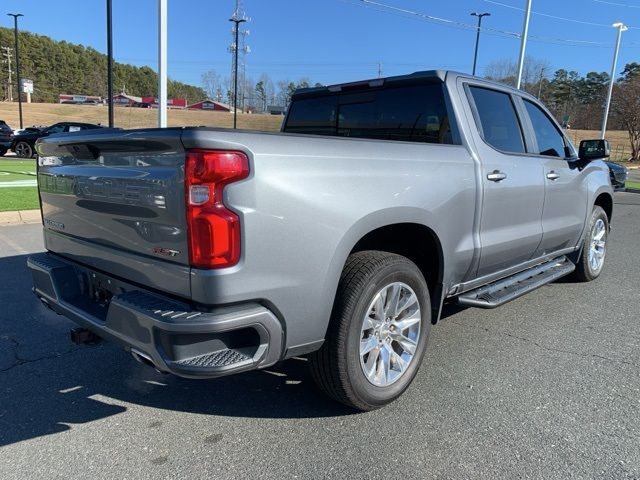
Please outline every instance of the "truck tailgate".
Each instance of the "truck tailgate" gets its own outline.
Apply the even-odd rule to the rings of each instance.
[[[40,141],[37,147],[39,154],[38,182],[44,222],[45,243],[48,249],[94,267],[164,290],[168,290],[180,295],[189,295],[189,258],[186,232],[184,182],[185,151],[180,140],[181,129],[156,129],[123,131],[104,129],[49,137]],[[154,265],[155,276],[146,275]]]

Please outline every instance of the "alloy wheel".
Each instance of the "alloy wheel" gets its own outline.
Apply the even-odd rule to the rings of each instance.
[[[405,283],[395,282],[385,286],[377,292],[370,304],[362,323],[359,352],[361,368],[369,382],[378,387],[385,387],[392,384],[402,377],[414,357],[421,332],[421,308],[417,296],[411,287]]]

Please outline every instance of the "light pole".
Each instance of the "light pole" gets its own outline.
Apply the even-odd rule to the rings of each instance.
[[[604,139],[606,131],[609,111],[615,77],[616,70],[621,40],[622,33],[628,29],[622,22],[618,22],[611,25],[615,28],[617,28],[617,38],[614,53],[610,78],[609,86],[606,100],[601,133],[601,138]]]
[[[19,53],[18,30],[18,17],[25,16],[22,14],[8,14],[6,15],[14,17],[14,31],[15,41],[16,63],[17,89],[19,109],[19,116],[20,130],[23,126],[22,99],[20,90],[21,86],[20,60]]]
[[[523,28],[523,32],[521,38],[521,43],[518,66],[517,81],[516,88],[520,90],[524,63],[526,46],[528,35],[529,24],[531,12],[531,8],[532,0],[527,0],[527,5],[525,13],[524,23]]]
[[[474,56],[472,73],[475,77],[476,71],[477,59],[478,53],[480,36],[482,19],[485,16],[490,16],[490,13],[482,13],[474,12],[470,14],[477,17],[478,19],[477,31]]]
[[[237,104],[238,82],[238,62],[239,40],[239,24],[246,22],[246,19],[238,18],[234,15],[234,17],[228,20],[235,24],[235,37],[234,54],[235,58],[234,65],[234,100],[233,104],[234,108],[234,117],[233,128],[236,129],[237,127]]]
[[[158,127],[163,128],[167,127],[167,58],[167,0],[158,0],[158,77]]]
[[[110,128],[114,127],[113,93],[113,53],[112,30],[112,0],[106,0],[107,32],[107,80],[108,112],[108,124]]]

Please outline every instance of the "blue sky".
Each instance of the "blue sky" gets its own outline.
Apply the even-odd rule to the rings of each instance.
[[[377,62],[381,62],[384,76],[440,67],[464,71],[471,69],[475,32],[458,26],[452,27],[420,17],[366,4],[359,0],[244,0],[245,8],[250,18],[248,43],[253,51],[247,58],[247,75],[256,78],[265,71],[275,80],[305,77],[325,84],[342,82],[377,76]],[[610,70],[615,31],[609,24],[621,20],[633,28],[623,34],[620,64],[640,60],[640,0],[534,0],[527,54],[547,59],[553,68],[573,69],[582,72]],[[226,51],[231,39],[229,18],[234,8],[234,0],[169,0],[169,74],[171,78],[199,85],[202,72],[213,69],[223,76],[229,76],[230,54]],[[4,12],[18,12],[26,14],[20,21],[22,29],[106,51],[105,0],[4,0]],[[157,0],[114,0],[114,53],[117,61],[156,67],[157,15]],[[379,0],[380,3],[465,24],[475,24],[475,18],[468,14],[473,11],[491,12],[492,16],[484,19],[483,26],[505,32],[521,32],[525,0]],[[479,59],[479,73],[490,61],[502,58],[517,59],[520,40],[500,33],[487,31],[482,34]],[[1,25],[12,26],[12,18],[1,16]]]

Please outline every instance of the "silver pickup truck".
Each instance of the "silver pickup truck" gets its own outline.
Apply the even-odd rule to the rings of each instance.
[[[606,140],[582,141],[578,153],[548,111],[534,97],[503,85],[452,72],[432,71],[390,78],[302,90],[295,93],[280,134],[205,128],[183,128],[91,131],[50,137],[38,141],[39,165],[38,180],[47,252],[29,257],[35,294],[50,308],[98,336],[121,343],[138,360],[164,372],[192,378],[210,378],[268,366],[292,356],[309,355],[312,374],[322,390],[335,399],[360,410],[372,410],[393,401],[410,385],[424,356],[431,324],[436,323],[446,302],[481,308],[493,308],[569,273],[579,282],[598,278],[605,259],[613,199],[608,169],[601,159],[609,156]]]

